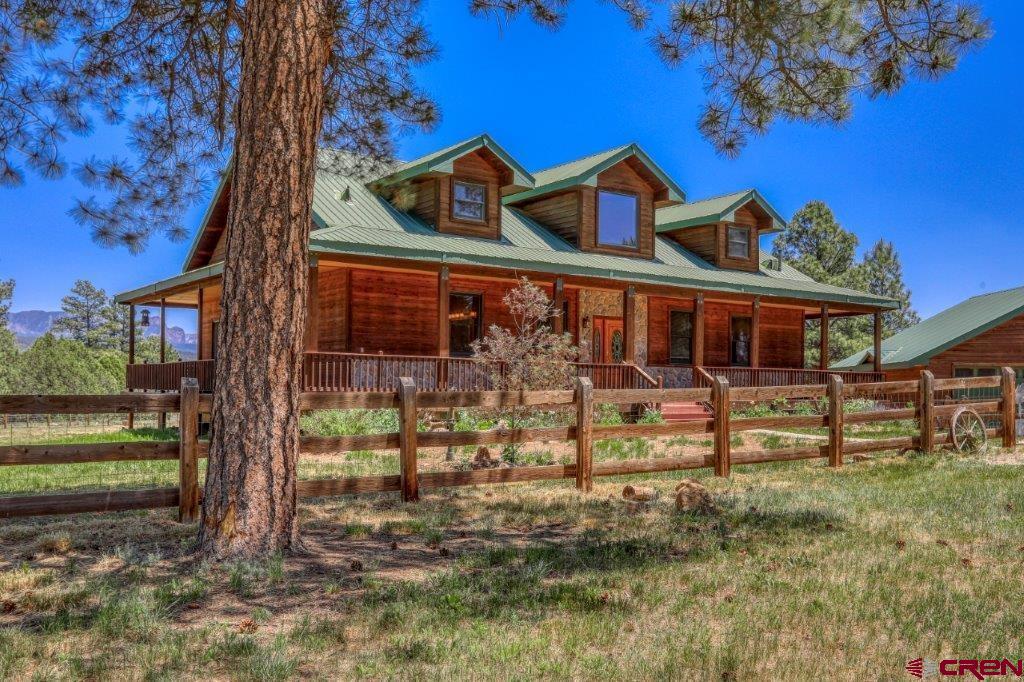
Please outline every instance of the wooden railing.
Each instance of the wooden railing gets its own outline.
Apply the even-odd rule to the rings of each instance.
[[[472,358],[402,355],[311,352],[305,354],[303,372],[303,390],[311,392],[364,391],[395,391],[400,377],[412,377],[420,391],[480,391],[494,388],[493,367]],[[198,378],[201,393],[213,392],[215,365],[213,359],[170,363],[131,365],[127,368],[126,383],[128,390],[175,391],[184,377]],[[657,386],[657,381],[632,364],[575,363],[575,375],[590,377],[596,388],[651,388]],[[498,373],[505,371],[504,366],[498,366]]]
[[[724,377],[734,387],[785,386],[819,384],[824,384],[832,374],[838,376],[847,384],[881,382],[884,378],[882,373],[802,369],[774,368],[719,367],[702,366],[694,369],[694,386],[710,386],[710,380],[706,377]],[[698,370],[703,370],[703,374]]]
[[[716,377],[711,388],[657,389],[595,389],[588,377],[577,378],[575,390],[514,392],[486,391],[418,391],[412,377],[400,377],[398,391],[311,392],[301,395],[302,410],[398,408],[400,432],[328,437],[302,437],[299,455],[327,455],[366,450],[399,450],[399,474],[297,481],[299,497],[397,491],[406,502],[418,499],[420,489],[441,487],[571,478],[582,491],[591,491],[593,477],[713,467],[716,475],[729,477],[732,465],[819,458],[826,458],[832,467],[841,467],[847,454],[915,448],[927,452],[948,441],[949,435],[935,432],[938,421],[958,409],[957,405],[936,405],[935,393],[999,387],[1001,399],[961,403],[1000,420],[1000,428],[987,430],[990,435],[1001,435],[1003,447],[1016,447],[1016,409],[1014,371],[1004,367],[1001,376],[937,380],[924,371],[919,381],[877,382],[846,385],[834,374],[825,385],[732,388],[724,378]],[[178,506],[181,521],[197,520],[201,495],[198,479],[198,459],[207,455],[208,447],[198,439],[198,414],[210,410],[210,397],[200,395],[195,380],[185,379],[179,393],[102,396],[0,396],[0,414],[64,414],[181,411],[179,443],[108,443],[0,446],[0,466],[179,459],[179,487],[0,497],[0,517],[125,510]],[[417,460],[418,448],[518,443],[551,440],[575,440],[574,464],[421,472]],[[574,425],[537,428],[500,428],[484,431],[416,431],[419,409],[491,407],[559,406],[575,412]],[[593,462],[594,441],[630,437],[665,437],[687,434],[713,434],[710,454]],[[655,403],[676,402],[710,402],[714,418],[687,422],[598,425],[593,423],[594,403]],[[758,429],[827,427],[828,444],[732,452],[731,433]],[[827,414],[734,418],[729,411],[733,402],[781,399],[826,399]],[[859,424],[916,418],[920,429],[917,435],[845,443],[844,424]],[[917,407],[845,413],[845,399],[917,392]]]

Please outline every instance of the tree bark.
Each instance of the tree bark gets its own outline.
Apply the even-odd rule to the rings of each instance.
[[[299,441],[299,403],[309,267],[308,246],[317,145],[322,123],[323,80],[331,44],[331,26],[327,26],[322,5],[316,0],[255,0],[246,4],[242,43],[242,58],[222,299],[222,317],[216,339],[218,359],[211,442],[199,539],[200,553],[212,558],[252,558],[300,548],[296,509],[296,470]]]

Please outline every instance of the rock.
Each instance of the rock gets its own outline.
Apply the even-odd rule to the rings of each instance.
[[[872,458],[865,454],[859,453],[853,455],[852,458],[854,462],[863,462],[868,461]]]
[[[685,479],[676,486],[676,496],[675,503],[678,511],[694,511],[704,513],[712,512],[717,508],[708,490],[701,484],[691,479]]]
[[[500,464],[500,459],[493,458],[488,447],[480,445],[478,448],[472,464],[474,469],[485,468],[489,468],[494,467]]]
[[[622,497],[627,500],[638,502],[647,502],[657,499],[657,492],[654,488],[626,485],[622,491]]]

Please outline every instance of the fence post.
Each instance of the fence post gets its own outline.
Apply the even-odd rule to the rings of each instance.
[[[1002,370],[1001,384],[1002,396],[1003,446],[1007,448],[1016,448],[1016,379],[1014,369],[1005,366]]]
[[[730,439],[730,426],[729,422],[730,414],[729,381],[723,377],[716,376],[713,380],[712,387],[712,400],[714,415],[714,468],[716,476],[729,477],[731,466]]]
[[[928,370],[922,370],[920,378],[919,390],[920,440],[920,450],[924,453],[930,453],[934,451],[935,432],[934,409],[934,374]]]
[[[179,522],[188,523],[197,521],[199,517],[198,456],[199,387],[197,379],[185,377],[181,379],[179,417]]]
[[[402,376],[399,380],[399,432],[400,454],[400,483],[402,500],[406,502],[418,501],[417,456],[417,391],[414,379]]]
[[[828,376],[827,394],[829,406],[828,422],[829,428],[828,455],[829,467],[841,467],[843,463],[844,425],[843,380],[837,375],[832,374]]]
[[[589,377],[577,377],[575,401],[577,409],[576,426],[576,488],[584,492],[592,491],[593,455],[592,423],[593,419],[593,383]]]

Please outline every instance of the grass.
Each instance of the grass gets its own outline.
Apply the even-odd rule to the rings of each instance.
[[[691,474],[711,489],[719,510],[709,515],[676,512],[669,502],[683,472],[598,480],[593,494],[581,496],[565,481],[426,492],[420,504],[402,505],[389,495],[312,501],[301,508],[309,554],[219,565],[195,562],[189,553],[195,528],[176,524],[170,511],[7,521],[0,528],[0,679],[157,679],[422,678],[901,679],[905,661],[914,658],[1017,658],[1024,623],[1021,532],[1024,515],[1024,465],[939,454],[877,458],[833,470],[816,462],[737,466],[727,481],[703,471]],[[662,496],[646,508],[627,507],[618,497],[624,482],[653,486]]]

